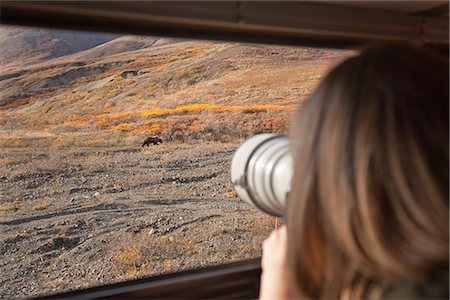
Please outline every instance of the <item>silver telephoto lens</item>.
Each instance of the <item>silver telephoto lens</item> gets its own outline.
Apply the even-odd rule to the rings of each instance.
[[[236,192],[241,199],[269,214],[276,216],[283,216],[285,209],[287,195],[290,191],[290,187],[293,170],[293,163],[288,140],[285,135],[273,134],[260,134],[252,137],[246,141],[238,148],[233,157],[231,165],[231,180]]]

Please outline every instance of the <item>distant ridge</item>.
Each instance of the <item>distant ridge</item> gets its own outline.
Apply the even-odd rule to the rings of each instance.
[[[99,33],[89,33],[70,31],[66,31],[42,29],[35,29],[23,27],[0,26],[0,63],[3,68],[19,66],[25,66],[70,54],[89,49],[117,38],[119,35]]]
[[[148,37],[136,36],[122,36],[115,39],[102,44],[87,50],[83,51],[71,56],[72,59],[82,59],[87,60],[106,57],[112,55],[139,50],[147,48],[161,46],[181,42],[185,39],[171,38]]]

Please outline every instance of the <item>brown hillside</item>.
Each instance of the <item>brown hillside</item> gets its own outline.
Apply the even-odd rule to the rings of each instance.
[[[0,72],[0,125],[6,130],[25,128],[43,130],[58,137],[63,132],[85,132],[111,130],[119,132],[127,132],[133,136],[141,134],[151,134],[162,135],[167,139],[203,138],[242,137],[262,131],[285,131],[288,117],[300,100],[308,96],[326,70],[349,53],[330,50],[257,45],[126,36],[118,38],[93,48],[12,71]],[[233,119],[242,128],[241,132],[224,130]]]

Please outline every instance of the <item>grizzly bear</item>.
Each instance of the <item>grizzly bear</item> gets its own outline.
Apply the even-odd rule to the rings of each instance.
[[[152,136],[148,137],[144,140],[142,147],[146,146],[146,144],[149,148],[150,144],[156,145],[159,144],[163,142],[162,139],[161,139],[157,137],[150,137]]]

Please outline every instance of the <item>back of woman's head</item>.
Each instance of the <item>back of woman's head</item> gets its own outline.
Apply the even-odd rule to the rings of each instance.
[[[331,71],[299,111],[292,133],[295,169],[287,216],[289,240],[288,252],[289,270],[295,295],[299,297],[328,298],[365,297],[381,291],[383,287],[404,280],[414,281],[440,267],[448,267],[448,195],[448,125],[449,117],[448,62],[417,49],[396,45],[388,45],[369,48],[350,58]]]

